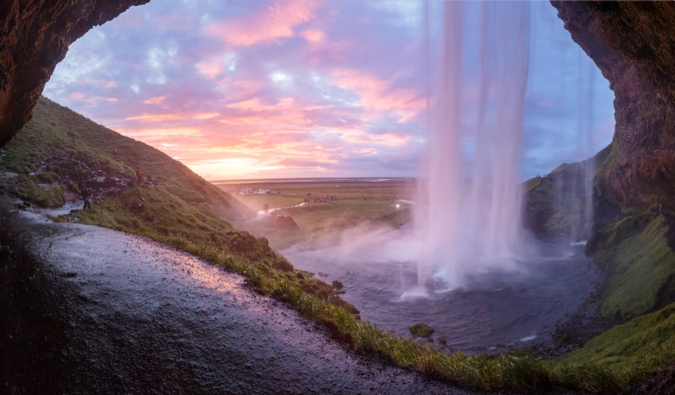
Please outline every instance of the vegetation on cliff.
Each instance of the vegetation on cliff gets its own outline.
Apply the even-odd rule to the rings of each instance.
[[[587,177],[592,177],[593,216],[592,220],[596,227],[616,221],[623,215],[619,207],[609,202],[595,181],[594,173],[603,166],[607,159],[612,147],[608,146],[593,157],[583,162],[560,165],[550,173],[543,177],[539,176],[526,181],[523,186],[525,191],[523,209],[524,226],[539,237],[559,237],[571,239],[585,239],[589,237],[591,229],[575,229],[574,224],[580,223],[585,214],[586,182]]]
[[[583,347],[573,351],[562,359],[561,363],[586,363],[592,366],[599,366],[607,368],[621,376],[645,377],[653,372],[671,365],[675,359],[675,337],[671,335],[675,332],[675,304],[671,304],[656,312],[636,318],[627,323],[612,328],[586,343]]]
[[[609,329],[555,363],[582,363],[609,370],[621,382],[635,384],[655,372],[675,364],[675,354],[671,350],[671,338],[675,331],[675,322],[671,316],[675,308],[675,220],[666,204],[642,207],[626,206],[620,202],[612,203],[597,180],[612,162],[612,145],[595,155],[594,192],[594,225],[585,250],[605,273],[605,279],[599,288],[598,314],[609,322],[627,322]],[[526,226],[539,237],[580,237],[570,233],[569,223],[561,219],[574,219],[582,202],[572,200],[582,198],[577,195],[560,193],[574,188],[571,184],[577,181],[583,167],[579,163],[561,166],[548,175],[529,180],[524,184]]]
[[[633,318],[655,310],[675,300],[675,253],[673,249],[673,228],[674,222],[669,216],[658,213],[648,212],[641,214],[633,215],[609,225],[594,235],[588,242],[586,252],[594,256],[598,264],[607,274],[608,280],[607,289],[599,310],[603,317],[612,318],[618,316],[622,318]]]

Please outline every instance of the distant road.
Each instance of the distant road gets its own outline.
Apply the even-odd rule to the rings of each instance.
[[[251,292],[244,284],[242,277],[226,272],[189,255],[147,240],[111,230],[82,225],[49,223],[36,214],[23,214],[3,223],[2,230],[9,231],[10,252],[0,250],[0,305],[4,306],[0,319],[0,349],[4,350],[0,362],[0,393],[295,393],[389,394],[467,393],[442,383],[428,380],[418,373],[385,364],[347,351],[283,304]]]
[[[407,177],[358,177],[354,178],[295,178],[259,179],[224,180],[209,181],[216,185],[228,185],[233,184],[237,185],[244,184],[261,184],[265,185],[272,184],[283,184],[288,183],[292,184],[299,183],[326,183],[333,184],[337,182],[340,183],[371,183],[394,182],[415,182],[415,178]]]

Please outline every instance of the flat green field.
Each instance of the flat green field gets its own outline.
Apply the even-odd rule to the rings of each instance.
[[[279,208],[274,214],[291,216],[300,229],[281,228],[269,221],[255,221],[241,224],[242,227],[259,236],[266,236],[274,248],[283,249],[295,244],[301,244],[305,246],[324,246],[338,244],[344,232],[357,228],[363,231],[370,229],[385,227],[395,229],[411,220],[410,204],[405,202],[414,199],[416,187],[413,179],[391,179],[377,181],[369,179],[316,179],[312,180],[264,180],[242,183],[214,183],[255,211],[262,211],[266,203],[270,209]],[[254,192],[261,190],[270,190],[269,194],[258,194]],[[293,207],[306,201],[310,201],[299,207]],[[241,194],[244,189],[249,189],[249,193]]]

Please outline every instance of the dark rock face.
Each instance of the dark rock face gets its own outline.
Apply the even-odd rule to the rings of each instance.
[[[0,4],[0,146],[4,146],[21,128],[30,119],[32,110],[41,94],[57,63],[65,57],[69,45],[93,27],[104,23],[113,19],[133,5],[145,4],[150,0],[93,0],[83,1],[61,0],[3,0]]]
[[[594,61],[608,80],[615,95],[614,100],[616,127],[611,156],[598,173],[598,184],[615,202],[632,207],[642,207],[662,203],[674,206],[675,196],[672,192],[675,179],[675,96],[675,2],[610,2],[592,1],[584,2],[551,0],[573,38]]]

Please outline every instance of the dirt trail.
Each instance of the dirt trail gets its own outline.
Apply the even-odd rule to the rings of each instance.
[[[387,365],[344,349],[284,305],[251,292],[244,284],[242,277],[225,272],[194,257],[145,239],[98,227],[50,223],[37,214],[22,214],[3,220],[4,241],[13,247],[0,251],[0,304],[5,307],[0,318],[0,348],[8,351],[0,360],[0,393],[230,393],[467,393],[446,384],[428,380],[418,373]]]

